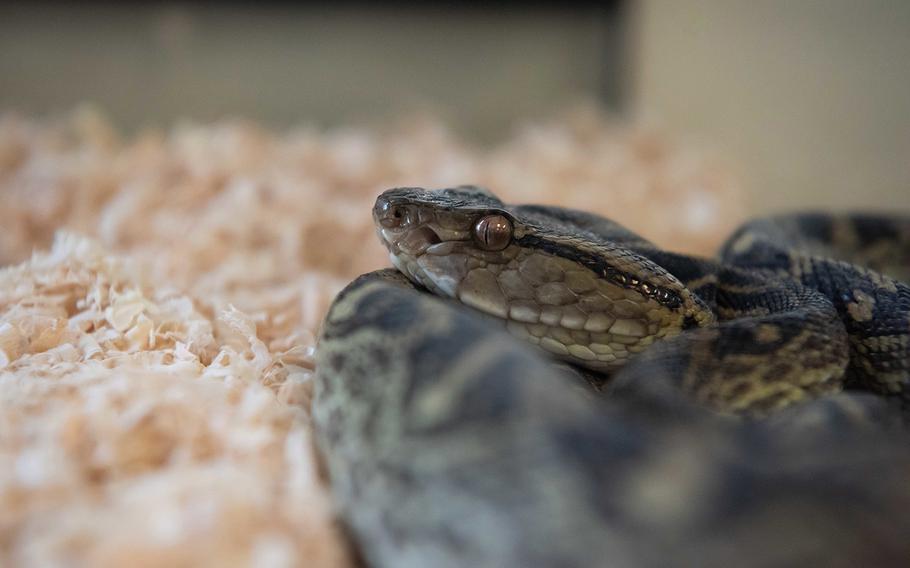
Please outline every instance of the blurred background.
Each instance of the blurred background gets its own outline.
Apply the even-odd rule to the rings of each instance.
[[[800,207],[848,207],[885,208],[910,206],[910,4],[902,0],[747,1],[743,0],[614,0],[574,9],[542,2],[530,8],[447,4],[443,7],[340,5],[333,7],[274,2],[129,3],[5,3],[0,10],[0,107],[38,115],[66,110],[85,100],[99,104],[125,132],[189,117],[202,121],[240,115],[279,129],[307,120],[327,126],[381,119],[420,107],[442,114],[462,136],[487,144],[504,138],[517,119],[543,114],[580,98],[594,98],[610,111],[648,120],[722,149],[744,180],[754,212]]]
[[[315,6],[276,2],[0,2],[0,566],[125,566],[142,557],[143,566],[353,566],[312,453],[309,410],[319,327],[333,297],[357,274],[389,265],[369,215],[378,191],[400,185],[486,184],[509,202],[553,203],[606,215],[672,250],[710,255],[747,216],[794,208],[910,209],[910,3],[906,0],[615,0],[571,8],[559,3],[501,6],[449,2],[442,6],[342,4]],[[667,495],[659,475],[644,494]]]

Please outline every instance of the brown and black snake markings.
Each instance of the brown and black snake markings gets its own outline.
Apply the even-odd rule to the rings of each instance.
[[[910,400],[910,219],[894,216],[806,214],[753,221],[732,235],[715,261],[664,251],[615,223],[590,214],[553,207],[507,205],[480,188],[462,187],[431,192],[414,188],[391,189],[377,199],[373,219],[396,268],[360,276],[337,297],[325,321],[319,346],[314,419],[340,515],[367,564],[373,566],[906,566],[910,560],[910,442],[906,429]]]

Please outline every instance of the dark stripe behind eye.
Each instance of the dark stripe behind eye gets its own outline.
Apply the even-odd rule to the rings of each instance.
[[[516,240],[520,246],[534,249],[581,264],[599,276],[608,280],[618,286],[640,292],[643,296],[650,297],[661,304],[673,309],[682,306],[682,301],[678,294],[673,291],[642,281],[637,277],[614,267],[605,261],[602,257],[559,243],[554,242],[534,235],[526,235]],[[643,291],[643,284],[648,292]]]

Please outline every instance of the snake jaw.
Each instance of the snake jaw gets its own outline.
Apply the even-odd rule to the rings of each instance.
[[[425,238],[419,236],[407,241],[386,242],[393,265],[414,281],[436,294],[446,297],[454,298],[458,297],[458,291],[471,269],[493,259],[479,259],[477,252],[472,250],[470,239],[458,240],[443,240],[437,243],[435,238]]]
[[[445,241],[429,246],[424,252],[429,255],[438,256],[442,256],[451,254],[457,249],[457,243],[453,241]]]
[[[405,233],[397,240],[396,245],[402,251],[413,257],[418,257],[425,253],[427,249],[442,242],[438,234],[428,225],[423,226]]]
[[[393,265],[412,280],[439,296],[456,297],[457,286],[467,272],[467,256],[464,250],[470,242],[470,236],[463,231],[441,227],[432,216],[423,214],[419,223],[410,223],[403,226],[385,227],[377,222],[377,233],[389,252],[389,257]]]

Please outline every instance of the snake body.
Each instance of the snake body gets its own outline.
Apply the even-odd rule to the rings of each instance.
[[[338,296],[326,318],[320,342],[314,415],[331,482],[346,524],[369,564],[395,566],[777,565],[806,560],[849,562],[873,557],[888,562],[910,557],[905,535],[910,528],[910,447],[900,424],[910,398],[910,289],[905,283],[910,247],[910,221],[896,216],[802,215],[752,221],[732,235],[716,261],[666,252],[614,222],[587,213],[545,206],[508,206],[484,189],[461,187],[431,192],[414,188],[393,189],[380,196],[373,211],[378,233],[397,269],[363,275]]]

